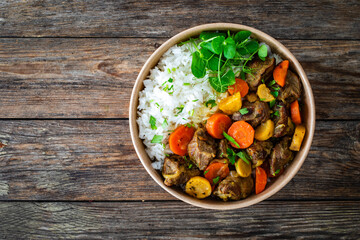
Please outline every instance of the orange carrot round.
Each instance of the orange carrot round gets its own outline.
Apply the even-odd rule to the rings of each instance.
[[[212,185],[217,183],[221,180],[225,178],[229,175],[229,168],[227,163],[217,162],[213,162],[215,163],[212,163],[205,169],[204,174],[205,178],[209,180],[209,181]]]
[[[301,124],[301,118],[299,105],[298,100],[295,100],[295,101],[291,103],[290,108],[291,114],[291,118],[294,124],[299,125]]]
[[[276,67],[273,72],[273,75],[274,79],[277,83],[279,85],[282,87],[286,84],[285,83],[287,72],[289,65],[289,61],[287,60],[285,60],[276,66]]]
[[[232,95],[237,92],[240,92],[241,97],[245,97],[247,94],[249,90],[249,87],[247,83],[243,80],[239,78],[236,78],[236,83],[228,87],[228,91],[230,95]]]
[[[176,154],[181,156],[185,156],[187,153],[187,147],[189,143],[193,137],[195,130],[194,128],[181,125],[173,132],[171,134],[169,138],[169,146],[172,151]]]
[[[267,175],[264,169],[260,167],[256,167],[255,176],[255,193],[258,194],[262,192],[264,190],[267,183]]]
[[[207,120],[206,127],[207,132],[214,138],[219,139],[224,139],[223,132],[228,130],[231,125],[232,121],[231,121],[230,117],[222,113],[216,113],[213,115]]]
[[[252,126],[248,123],[244,121],[238,121],[233,123],[230,127],[228,131],[228,135],[232,137],[238,144],[240,146],[240,149],[244,149],[248,147],[253,143],[254,139],[254,135],[255,131]],[[235,148],[239,148],[235,143],[230,142],[233,147]]]

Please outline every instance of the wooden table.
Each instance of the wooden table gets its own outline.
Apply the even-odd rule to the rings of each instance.
[[[50,238],[101,239],[105,238],[124,239],[143,238],[160,239],[175,239],[276,238],[353,239],[360,238],[360,129],[360,1],[292,1],[284,2],[227,0],[223,1],[96,1],[92,0],[72,1],[13,0],[0,2],[0,239],[37,239]],[[317,114],[316,130],[311,150],[302,168],[291,182],[273,197],[257,205],[233,211],[213,211],[193,207],[177,200],[159,187],[144,170],[132,146],[128,124],[128,108],[131,91],[139,70],[153,51],[170,37],[189,27],[211,22],[232,22],[253,26],[277,38],[295,54],[307,73],[314,92]]]

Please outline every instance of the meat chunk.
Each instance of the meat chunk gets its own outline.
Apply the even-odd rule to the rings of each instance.
[[[200,170],[204,170],[208,165],[211,160],[215,158],[216,154],[216,143],[214,139],[210,136],[209,136],[204,128],[198,128],[194,134],[193,138],[192,139],[188,145],[188,151],[190,158],[191,162],[192,160]]]
[[[271,154],[270,161],[269,159],[270,171],[270,175],[274,175],[283,169],[286,164],[292,160],[294,156],[292,151],[289,149],[290,141],[291,143],[291,138],[287,136],[286,136],[277,144],[275,146]]]
[[[260,166],[270,154],[272,149],[273,145],[270,141],[255,141],[250,147],[246,149],[246,152],[250,157],[253,165],[258,166]]]
[[[246,197],[251,194],[252,190],[253,190],[254,184],[253,180],[251,176],[244,178],[240,177],[236,172],[237,171],[231,171],[229,176],[219,183],[213,194],[218,197],[225,201],[230,200],[228,199],[234,200],[238,200]]]
[[[221,139],[218,145],[217,152],[217,158],[226,158],[228,157],[227,150],[229,147],[228,141],[225,139]]]
[[[171,155],[173,156],[167,157],[165,158],[163,167],[162,174],[165,179],[164,184],[168,186],[184,184],[185,183],[192,177],[200,175],[200,170],[195,167],[190,165],[185,161],[183,157],[175,155]]]
[[[270,110],[268,104],[264,102],[256,101],[252,103],[245,101],[242,108],[247,108],[248,112],[248,113],[243,115],[239,112],[235,112],[232,116],[232,120],[237,121],[247,121],[252,127],[256,127],[257,126],[261,123],[267,121],[270,117]]]
[[[301,93],[301,83],[297,75],[290,70],[288,70],[287,73],[285,84],[285,86],[281,89],[279,91],[278,99],[285,103],[291,103],[300,97]]]
[[[273,136],[278,138],[283,136],[287,133],[288,127],[288,115],[285,104],[283,102],[279,102],[274,108],[274,121],[275,125],[274,134]]]
[[[263,78],[265,82],[270,76],[271,78],[272,72],[275,66],[275,62],[274,58],[271,58],[267,57],[264,62],[260,58],[256,58],[249,64],[249,68],[253,69],[252,70],[251,74],[247,72],[245,80],[248,83],[250,90],[255,91],[257,87],[261,82]]]

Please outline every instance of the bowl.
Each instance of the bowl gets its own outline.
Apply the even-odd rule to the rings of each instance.
[[[303,68],[293,54],[281,43],[265,33],[254,28],[243,25],[228,23],[215,23],[211,24],[200,25],[181,32],[168,40],[164,43],[151,55],[142,68],[137,78],[132,92],[129,109],[129,122],[132,141],[137,154],[144,167],[150,175],[162,188],[175,197],[185,202],[195,206],[209,209],[224,210],[236,209],[246,207],[260,202],[268,198],[273,195],[285,186],[295,175],[299,170],[307,156],[311,145],[315,128],[315,106],[314,99],[311,87]],[[139,93],[143,88],[143,81],[148,76],[151,69],[156,66],[160,58],[169,48],[178,43],[199,35],[202,31],[214,31],[216,30],[228,30],[236,32],[243,30],[247,30],[252,32],[251,37],[258,39],[259,41],[267,43],[271,48],[272,52],[279,54],[282,58],[290,61],[290,68],[297,73],[301,80],[303,86],[302,101],[304,104],[302,111],[303,121],[306,127],[306,134],[302,144],[301,150],[297,153],[295,158],[280,176],[275,181],[268,185],[264,191],[256,195],[254,194],[242,200],[224,202],[219,200],[207,199],[197,199],[190,196],[178,189],[166,186],[161,175],[152,167],[150,159],[146,152],[142,141],[139,137],[138,131],[138,127],[136,122]]]

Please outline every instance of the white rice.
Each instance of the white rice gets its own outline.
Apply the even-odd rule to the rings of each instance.
[[[144,82],[144,88],[139,94],[138,118],[137,123],[139,127],[139,136],[143,141],[146,147],[146,151],[151,159],[154,161],[152,165],[156,169],[160,170],[162,166],[165,154],[171,154],[167,141],[171,131],[180,125],[189,123],[194,124],[196,128],[200,122],[204,121],[217,110],[217,106],[209,108],[204,105],[208,100],[216,100],[217,104],[222,99],[227,96],[227,93],[219,94],[210,86],[207,73],[203,79],[196,79],[191,72],[192,51],[190,44],[183,44],[185,45],[171,47],[161,58],[157,66],[149,72],[151,73]],[[155,143],[150,143],[155,135],[159,135],[163,136],[163,144]],[[156,119],[156,125],[157,129],[152,129],[150,123],[150,115]],[[233,69],[235,73],[240,73],[240,66]],[[169,125],[162,126],[165,119]],[[268,48],[269,57],[272,55],[269,46]],[[278,63],[278,57],[276,54],[276,60]],[[172,78],[172,82],[167,81]]]

